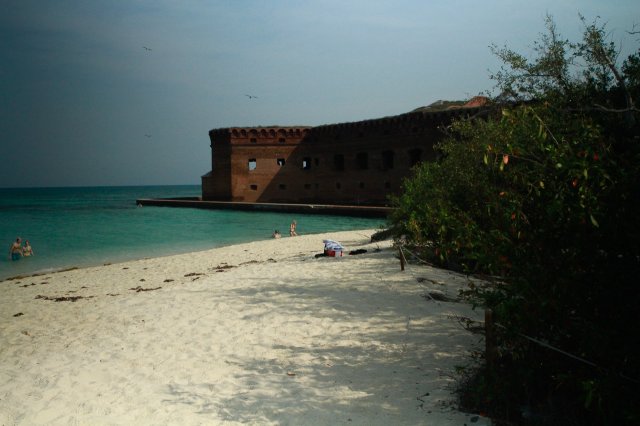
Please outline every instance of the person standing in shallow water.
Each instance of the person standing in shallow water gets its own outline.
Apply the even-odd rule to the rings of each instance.
[[[22,249],[22,254],[24,257],[33,256],[34,254],[33,250],[28,240],[25,240],[25,244]]]
[[[19,260],[22,256],[22,252],[21,239],[22,238],[18,237],[15,242],[13,242],[9,250],[9,259],[13,261]]]
[[[290,236],[296,236],[298,235],[296,231],[297,224],[296,220],[293,220],[290,226]]]

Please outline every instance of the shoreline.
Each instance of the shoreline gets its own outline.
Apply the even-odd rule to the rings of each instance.
[[[268,236],[261,235],[253,238],[249,237],[239,238],[235,241],[209,242],[202,243],[200,247],[186,247],[187,243],[183,242],[170,247],[153,248],[154,252],[150,254],[137,247],[133,252],[123,254],[115,251],[104,253],[99,253],[99,256],[85,256],[81,259],[76,258],[62,261],[49,253],[38,252],[37,256],[22,259],[15,261],[4,259],[0,260],[0,282],[26,278],[32,276],[45,275],[73,269],[83,269],[148,259],[174,256],[219,249],[229,246],[254,242],[271,240],[271,231],[264,233]],[[48,261],[47,257],[53,259],[54,264],[36,264],[42,260]],[[323,234],[325,232],[316,232],[312,231],[301,234],[306,236]],[[7,266],[16,270],[1,268]],[[287,234],[283,239],[290,238]]]
[[[203,251],[58,272],[0,282],[3,293],[0,307],[0,423],[5,424],[313,424],[463,424],[475,416],[457,411],[452,390],[455,366],[469,364],[468,355],[480,339],[459,326],[454,318],[462,316],[479,319],[481,315],[462,302],[435,302],[424,297],[428,286],[454,296],[467,279],[461,275],[428,267],[413,267],[402,273],[390,241],[370,243],[374,229],[309,235],[226,246]],[[324,249],[322,239],[335,239],[345,246],[344,258],[313,257]],[[348,250],[365,249],[365,254],[348,256]],[[418,284],[415,274],[428,279]],[[476,424],[489,424],[480,417]]]
[[[174,253],[170,253],[149,257],[144,257],[121,260],[116,260],[108,262],[89,263],[56,267],[51,267],[37,270],[28,273],[5,277],[0,276],[0,284],[4,281],[14,281],[20,279],[24,279],[62,272],[81,269],[96,268],[144,260],[165,258],[174,256],[189,255],[208,251],[217,250],[232,246],[271,241],[271,237],[248,242],[230,243],[210,248],[204,248],[196,250]],[[378,229],[365,229],[363,230],[339,231],[336,232],[350,232],[359,233],[357,232],[374,234],[381,231]],[[309,237],[315,235],[323,235],[328,233],[311,233],[307,234],[301,234],[296,237],[304,236]],[[289,236],[283,236],[282,239],[292,238]],[[24,258],[19,261],[26,261]]]

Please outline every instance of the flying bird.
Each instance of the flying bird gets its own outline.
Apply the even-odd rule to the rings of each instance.
[[[148,134],[145,134],[145,137],[150,138],[151,138],[152,135]]]
[[[249,95],[250,94],[245,94],[245,96],[246,96],[250,99],[255,99],[253,98],[257,99],[257,96]]]
[[[144,49],[148,51],[152,51],[152,49],[145,46],[143,46],[143,50]]]

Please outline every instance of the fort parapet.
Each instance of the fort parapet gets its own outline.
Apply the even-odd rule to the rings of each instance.
[[[210,131],[212,170],[202,177],[202,200],[251,203],[283,203],[382,206],[388,205],[388,195],[398,193],[403,179],[408,176],[411,168],[420,162],[434,160],[437,154],[433,147],[442,137],[441,127],[449,124],[454,118],[474,115],[487,108],[474,100],[466,106],[442,111],[422,110],[384,118],[312,127],[305,126],[237,127],[214,129]]]

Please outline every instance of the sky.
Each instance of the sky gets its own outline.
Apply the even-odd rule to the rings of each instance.
[[[527,56],[544,28],[545,15],[552,15],[563,38],[579,41],[583,27],[578,15],[605,24],[612,40],[631,52],[638,49],[638,40],[626,32],[640,26],[640,8],[635,0],[219,0],[0,0],[0,187],[34,187],[197,184],[211,166],[208,130],[232,126],[315,125],[357,121],[404,113],[439,100],[463,100],[494,89],[490,74],[501,68],[489,45],[507,46]]]

